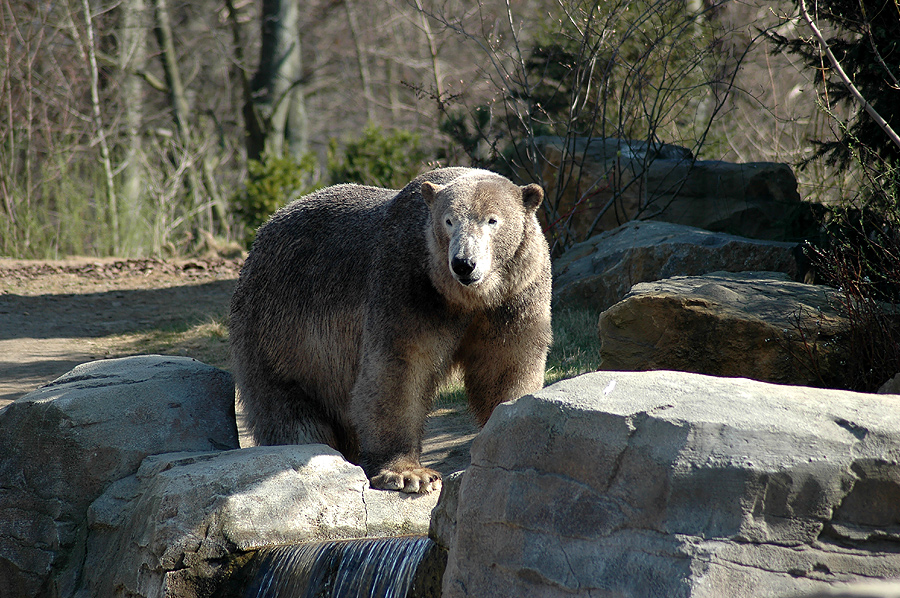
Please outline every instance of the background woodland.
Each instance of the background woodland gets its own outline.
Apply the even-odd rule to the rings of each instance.
[[[823,2],[810,13],[805,4],[696,0],[612,0],[600,3],[571,0],[517,0],[482,2],[427,0],[0,0],[0,256],[50,258],[68,255],[167,256],[189,254],[236,241],[246,244],[260,222],[288,196],[334,182],[351,181],[398,187],[423,170],[439,165],[483,165],[525,182],[540,181],[542,156],[534,139],[542,136],[623,138],[685,146],[696,159],[787,162],[797,167],[801,197],[829,205],[871,203],[871,189],[879,188],[881,213],[896,217],[895,170],[898,151],[878,128],[852,129],[867,118],[844,90],[800,14],[807,9],[845,62],[874,77],[882,113],[897,127],[900,10],[894,2]],[[852,55],[846,44],[875,49],[865,56]]]

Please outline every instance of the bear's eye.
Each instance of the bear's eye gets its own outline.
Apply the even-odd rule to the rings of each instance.
[[[498,219],[495,217],[490,217],[488,220],[488,224],[492,226],[498,224]]]
[[[452,220],[449,218],[448,217],[445,221],[445,223],[448,227],[452,227]]]

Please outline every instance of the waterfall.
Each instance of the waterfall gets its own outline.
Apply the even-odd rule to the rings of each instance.
[[[439,552],[435,544],[426,537],[398,537],[319,542],[267,548],[260,550],[255,559],[253,575],[243,594],[244,598],[407,598],[413,589],[415,596],[438,596],[440,591],[440,573],[435,581],[433,573],[419,571],[422,564],[429,560],[429,556]],[[441,561],[439,574],[444,566]]]

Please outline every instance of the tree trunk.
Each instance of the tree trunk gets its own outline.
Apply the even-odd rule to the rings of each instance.
[[[155,31],[160,51],[160,59],[162,64],[170,99],[172,112],[177,129],[177,139],[180,144],[178,160],[190,162],[192,158],[190,154],[190,132],[188,121],[189,107],[187,101],[178,63],[166,0],[155,0]],[[187,168],[187,177],[188,191],[191,198],[191,210],[199,210],[200,199],[199,195],[200,185],[196,170],[190,163]]]
[[[156,8],[156,32],[161,53],[160,55],[170,94],[174,120],[177,126],[181,145],[182,159],[189,162],[187,178],[193,200],[192,210],[204,216],[200,226],[211,234],[214,230],[212,212],[213,207],[220,223],[227,229],[227,216],[223,201],[218,193],[209,159],[205,152],[196,147],[193,141],[189,121],[190,109],[188,104],[176,54],[166,0],[155,0]],[[199,191],[204,187],[210,199],[205,205]],[[196,165],[200,165],[201,173],[197,171]]]
[[[259,67],[251,83],[250,101],[245,105],[245,120],[248,124],[247,151],[249,159],[260,159],[264,153],[279,156],[289,153],[298,158],[305,152],[307,144],[307,129],[305,105],[301,84],[302,74],[302,64],[300,40],[300,0],[262,0],[262,44]]]
[[[110,229],[112,237],[111,242],[111,249],[113,256],[120,252],[119,215],[114,178],[114,174],[106,131],[102,118],[99,91],[99,69],[96,57],[94,27],[89,0],[82,0],[86,31],[86,38],[84,44],[86,51],[86,57],[90,70],[90,84],[92,115],[101,152],[101,162],[104,169],[107,197],[107,206]]]
[[[135,224],[139,222],[145,178],[142,156],[143,152],[141,130],[143,115],[143,89],[144,81],[140,74],[146,70],[147,46],[146,36],[147,20],[145,0],[123,0],[119,7],[120,15],[120,42],[118,66],[122,76],[121,98],[124,126],[123,157],[120,199],[127,223]]]
[[[344,0],[345,8],[352,40],[356,51],[358,70],[363,91],[363,98],[365,102],[367,120],[370,124],[375,121],[374,108],[374,96],[372,91],[371,78],[368,66],[368,62],[361,37],[352,0]]]
[[[416,0],[416,4],[421,19],[422,29],[428,43],[429,56],[432,67],[432,71],[435,85],[434,92],[439,118],[444,111],[444,98],[443,75],[440,62],[438,58],[438,47],[436,39],[431,29],[429,20],[420,0]]]
[[[162,63],[171,100],[174,119],[183,143],[188,138],[189,130],[187,119],[189,112],[189,107],[187,101],[178,63],[166,0],[155,0],[156,18],[156,34],[161,53],[160,58]]]

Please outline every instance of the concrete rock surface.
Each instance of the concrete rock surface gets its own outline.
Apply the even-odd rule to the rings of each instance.
[[[659,280],[677,276],[696,276],[718,271],[738,272],[747,271],[769,271],[786,273],[791,279],[798,277],[797,244],[753,239],[709,231],[679,224],[650,221],[632,221],[574,246],[554,262],[554,307],[590,308],[601,312],[621,300],[631,289],[634,284]]]
[[[347,538],[391,536],[427,533],[430,515],[439,495],[408,495],[371,489],[362,469],[347,462],[339,453],[324,445],[268,446],[221,452],[168,454],[146,459],[136,475],[117,481],[89,509],[90,526],[81,597],[108,596],[193,598],[207,595],[232,573],[233,557],[265,546]]]
[[[234,414],[234,389],[230,374],[185,357],[143,356],[85,363],[51,383],[11,403],[0,412],[0,596],[70,596],[78,586],[87,532],[86,513],[89,505],[113,482],[134,473],[146,456],[177,451],[194,451],[236,447],[238,442]]]
[[[843,376],[841,354],[835,340],[849,325],[837,310],[839,295],[833,289],[790,281],[780,273],[729,273],[717,272],[695,277],[678,277],[635,285],[623,300],[601,314],[598,320],[603,370],[677,370],[720,376],[745,377],[774,383],[814,386],[839,386]]]
[[[600,372],[556,383],[533,395],[499,406],[472,447],[472,462],[459,483],[455,529],[440,541],[450,549],[442,596],[613,596],[627,598],[730,598],[787,596],[827,590],[844,583],[900,577],[900,415],[897,397],[776,385],[743,379],[726,379],[681,372]]]

